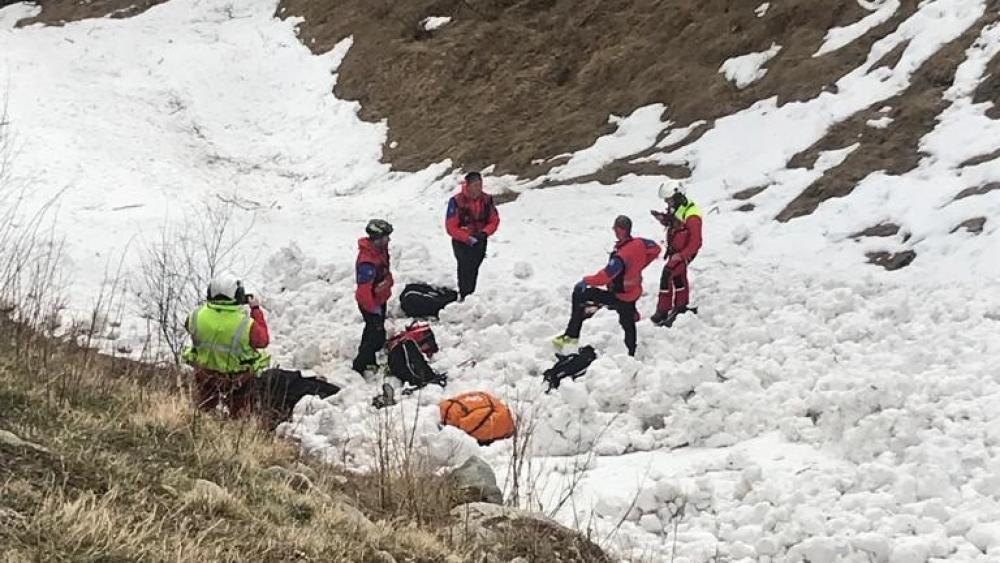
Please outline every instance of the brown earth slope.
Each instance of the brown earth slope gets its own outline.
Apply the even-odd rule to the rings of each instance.
[[[61,25],[66,23],[85,19],[106,17],[119,18],[128,18],[143,12],[154,6],[168,0],[38,0],[33,2],[42,8],[39,14],[33,17],[24,19],[18,22],[19,27],[39,23],[47,25]],[[0,6],[4,5],[5,0],[0,0]]]
[[[608,131],[608,114],[622,115],[655,101],[668,104],[667,118],[681,125],[729,114],[765,97],[778,96],[780,102],[809,98],[863,62],[873,42],[889,33],[916,8],[917,0],[905,0],[895,17],[845,48],[826,56],[812,58],[829,28],[855,22],[866,14],[856,3],[837,0],[791,0],[774,3],[763,18],[754,13],[759,3],[740,0],[507,0],[281,0],[277,15],[305,17],[299,35],[316,52],[326,52],[348,35],[355,41],[343,64],[335,91],[339,97],[361,101],[363,119],[388,119],[390,134],[385,157],[397,168],[411,170],[451,157],[457,166],[472,168],[497,163],[499,171],[530,175],[546,171],[530,162],[583,148]],[[742,91],[735,88],[717,70],[730,57],[768,49],[773,42],[783,46],[764,79]],[[426,32],[419,23],[428,16],[451,16],[453,21],[439,30]]]

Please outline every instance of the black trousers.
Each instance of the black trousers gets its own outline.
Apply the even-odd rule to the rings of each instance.
[[[462,298],[475,292],[480,267],[485,258],[487,249],[487,241],[484,237],[472,246],[452,239],[453,250],[457,261],[457,270],[459,293]]]
[[[566,330],[564,334],[572,338],[578,338],[586,315],[584,310],[587,303],[598,303],[618,312],[619,322],[624,332],[624,341],[630,356],[635,356],[637,341],[636,318],[636,303],[619,300],[612,292],[603,289],[591,287],[573,291],[571,316]]]
[[[364,327],[357,355],[352,366],[355,371],[362,373],[367,366],[376,365],[376,353],[385,346],[386,338],[386,333],[384,324],[385,320],[384,314],[375,314],[360,310],[364,320]]]

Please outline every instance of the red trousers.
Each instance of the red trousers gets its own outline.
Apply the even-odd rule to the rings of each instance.
[[[690,290],[688,282],[688,261],[680,260],[671,267],[664,266],[660,282],[660,289],[656,312],[666,313],[676,308],[686,307],[689,302],[689,294]]]
[[[238,418],[248,416],[251,411],[253,396],[253,384],[254,374],[250,372],[226,374],[198,368],[194,372],[195,383],[194,398],[197,407],[201,410],[207,412],[214,410],[221,401],[225,405],[231,418]]]

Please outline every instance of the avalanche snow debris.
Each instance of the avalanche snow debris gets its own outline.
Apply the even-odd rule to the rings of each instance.
[[[995,412],[1000,386],[993,376],[1000,354],[995,324],[982,321],[1000,309],[1000,295],[983,281],[997,279],[996,231],[959,244],[947,231],[975,205],[983,216],[1000,216],[1000,191],[946,205],[961,191],[1000,180],[995,161],[956,171],[957,162],[997,149],[995,125],[971,99],[1000,43],[996,24],[983,29],[947,94],[951,104],[920,148],[929,155],[916,170],[901,177],[875,175],[863,180],[849,201],[825,203],[815,214],[778,227],[769,219],[803,188],[858,146],[823,153],[812,170],[786,169],[789,158],[813,145],[832,126],[905,90],[912,72],[984,14],[980,0],[930,0],[873,48],[866,63],[813,100],[784,104],[768,99],[720,120],[699,139],[655,160],[692,166],[689,192],[707,209],[745,188],[766,185],[754,214],[711,213],[706,246],[692,266],[695,298],[703,313],[682,318],[669,333],[641,322],[639,357],[625,355],[616,317],[603,311],[587,322],[583,338],[602,355],[584,378],[546,396],[538,374],[553,361],[548,339],[564,329],[572,284],[601,265],[612,242],[609,219],[628,213],[645,236],[659,236],[656,224],[638,220],[656,206],[657,178],[625,178],[614,189],[590,184],[526,192],[503,208],[503,225],[491,242],[478,294],[446,308],[434,329],[443,348],[433,364],[452,378],[448,389],[427,388],[386,412],[392,424],[411,432],[419,449],[444,468],[480,455],[505,482],[512,445],[504,441],[484,448],[458,429],[438,426],[437,400],[476,388],[496,393],[538,424],[531,450],[541,468],[563,467],[567,456],[596,456],[586,467],[574,500],[557,515],[563,523],[585,519],[596,508],[598,532],[609,533],[625,514],[617,537],[637,553],[665,553],[677,525],[678,562],[767,556],[774,560],[925,561],[932,556],[985,561],[997,558],[998,423]],[[308,364],[344,389],[330,399],[305,398],[279,432],[327,460],[357,468],[370,467],[378,451],[369,400],[378,390],[349,370],[360,332],[353,294],[354,242],[368,217],[385,216],[398,226],[391,253],[397,282],[452,283],[455,269],[440,222],[444,204],[457,183],[449,162],[412,174],[393,173],[380,159],[386,124],[361,122],[357,104],[335,99],[330,92],[350,39],[325,56],[313,56],[295,38],[294,22],[275,20],[273,0],[246,0],[231,18],[225,0],[174,0],[131,20],[90,20],[56,28],[11,29],[28,9],[23,3],[0,9],[0,49],[9,83],[11,121],[24,134],[16,174],[37,179],[42,200],[48,186],[71,185],[59,221],[79,270],[74,290],[84,311],[101,283],[101,263],[133,237],[158,237],[156,225],[223,192],[270,203],[253,212],[256,227],[243,238],[255,284],[268,299],[276,361]],[[549,179],[578,177],[653,146],[666,128],[662,106],[650,106],[618,120],[618,131],[568,159]],[[927,266],[880,276],[851,258],[857,243],[846,235],[887,220],[907,227]],[[552,470],[540,493],[555,498],[574,472]],[[121,338],[141,350],[142,324],[131,318],[122,328]],[[898,66],[873,70],[874,61],[906,41]],[[658,273],[650,271],[639,309],[652,310]],[[686,141],[694,126],[668,131],[660,148]],[[150,204],[110,215],[105,211],[139,199]],[[406,326],[394,301],[390,331]],[[892,16],[885,1],[868,18]]]

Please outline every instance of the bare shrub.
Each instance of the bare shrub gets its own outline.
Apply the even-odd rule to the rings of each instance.
[[[165,223],[158,240],[147,243],[142,250],[135,291],[139,306],[139,314],[150,323],[157,336],[156,347],[169,353],[174,364],[179,363],[181,353],[187,337],[185,327],[187,316],[205,297],[205,289],[214,275],[224,271],[240,271],[242,265],[239,244],[252,227],[253,219],[241,225],[236,215],[237,207],[231,202],[216,202],[193,209],[186,215],[187,219],[176,224]]]
[[[28,196],[34,194],[33,185],[28,181],[13,174],[16,154],[14,133],[6,99],[0,101],[0,315],[14,322],[4,324],[8,333],[17,343],[26,344],[28,340],[55,336],[60,327],[61,315],[64,305],[62,266],[64,262],[64,243],[54,232],[55,220],[54,209],[63,192],[56,194],[36,207],[27,205]],[[27,345],[19,347],[18,362],[45,363],[48,354],[35,355],[36,349]]]
[[[358,476],[350,493],[359,505],[367,508],[378,518],[406,518],[425,525],[437,525],[448,520],[450,510],[456,503],[460,495],[446,476],[439,474],[436,466],[415,443],[415,432],[420,422],[418,408],[414,410],[413,418],[408,420],[401,409],[388,408],[375,410],[371,419],[373,441],[369,445],[374,462],[373,469],[369,472]]]

